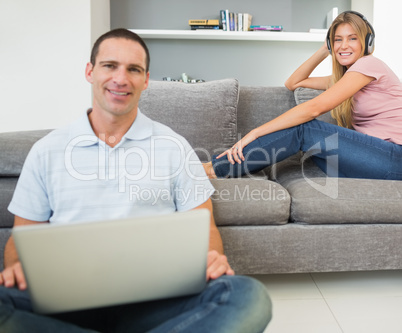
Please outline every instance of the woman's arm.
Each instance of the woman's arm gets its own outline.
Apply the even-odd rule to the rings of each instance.
[[[369,77],[357,72],[348,72],[337,83],[327,90],[313,99],[299,105],[291,109],[274,119],[266,123],[251,131],[233,146],[238,149],[230,149],[221,154],[217,158],[227,155],[229,160],[232,164],[244,161],[244,157],[242,153],[243,148],[253,141],[262,136],[288,128],[296,126],[314,119],[319,116],[331,110],[340,104],[345,100],[351,97],[357,92],[369,83],[375,79],[373,77]]]
[[[296,88],[301,87],[316,89],[324,90],[328,89],[330,84],[331,76],[323,77],[309,77],[314,70],[329,54],[326,44],[325,44],[318,50],[306,61],[289,77],[285,83],[285,85],[289,90],[294,91]]]

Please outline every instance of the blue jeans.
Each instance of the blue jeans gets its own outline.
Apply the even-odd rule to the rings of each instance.
[[[263,332],[272,316],[272,305],[265,288],[260,282],[251,278],[242,276],[223,276],[215,280],[210,281],[202,293],[191,296],[88,310],[48,316],[39,315],[32,312],[28,292],[15,289],[10,289],[0,286],[0,332],[15,333],[27,332],[34,333],[48,333],[115,332],[161,332],[199,332],[208,333]]]
[[[303,124],[263,136],[252,142],[242,150],[246,160],[240,164],[237,163],[233,165],[228,161],[227,156],[217,159],[214,155],[212,162],[217,177],[240,177],[244,175],[254,173],[295,154],[300,151],[306,152],[305,156],[310,158],[329,176],[340,177],[397,180],[402,180],[402,146],[352,130],[317,120],[314,120]]]

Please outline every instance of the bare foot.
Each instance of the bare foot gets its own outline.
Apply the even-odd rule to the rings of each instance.
[[[214,171],[212,164],[212,162],[206,162],[208,163],[203,163],[203,166],[206,173],[209,179],[216,179],[217,177]]]

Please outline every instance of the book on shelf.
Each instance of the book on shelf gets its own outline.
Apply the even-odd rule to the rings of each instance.
[[[191,30],[219,30],[220,26],[218,25],[191,25]]]
[[[249,31],[252,19],[252,15],[248,13],[237,13],[231,12],[228,10],[221,10],[220,13],[220,18],[222,30],[227,31]]]
[[[199,26],[203,25],[207,26],[210,25],[215,26],[220,24],[219,19],[208,19],[194,20],[190,19],[189,21],[189,25],[192,26]]]
[[[219,23],[220,25],[219,19],[207,19],[203,20],[199,19],[200,20],[189,20],[189,23],[191,30],[213,29],[218,30],[220,27]]]
[[[281,25],[251,25],[250,28],[253,31],[281,31],[283,30],[283,26]]]

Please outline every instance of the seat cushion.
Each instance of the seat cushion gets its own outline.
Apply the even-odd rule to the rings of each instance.
[[[190,84],[180,82],[150,81],[149,86],[142,94],[139,106],[142,112],[152,119],[168,126],[186,138],[197,153],[200,159],[204,162],[211,160],[212,155],[220,153],[229,148],[237,141],[237,109],[239,93],[239,85],[237,79],[224,79],[202,83]]]
[[[238,178],[240,179],[216,179],[211,181],[216,190],[212,198],[215,219],[218,226],[228,226],[267,225],[285,224],[289,221],[290,199],[289,193],[279,184],[265,179]]]
[[[290,194],[292,199],[291,208],[291,221],[313,224],[361,223],[363,224],[376,223],[402,223],[402,181],[396,181],[346,178],[327,177],[310,159],[303,162],[303,167],[297,156],[286,160],[279,163],[272,168],[270,176],[284,186]]]

